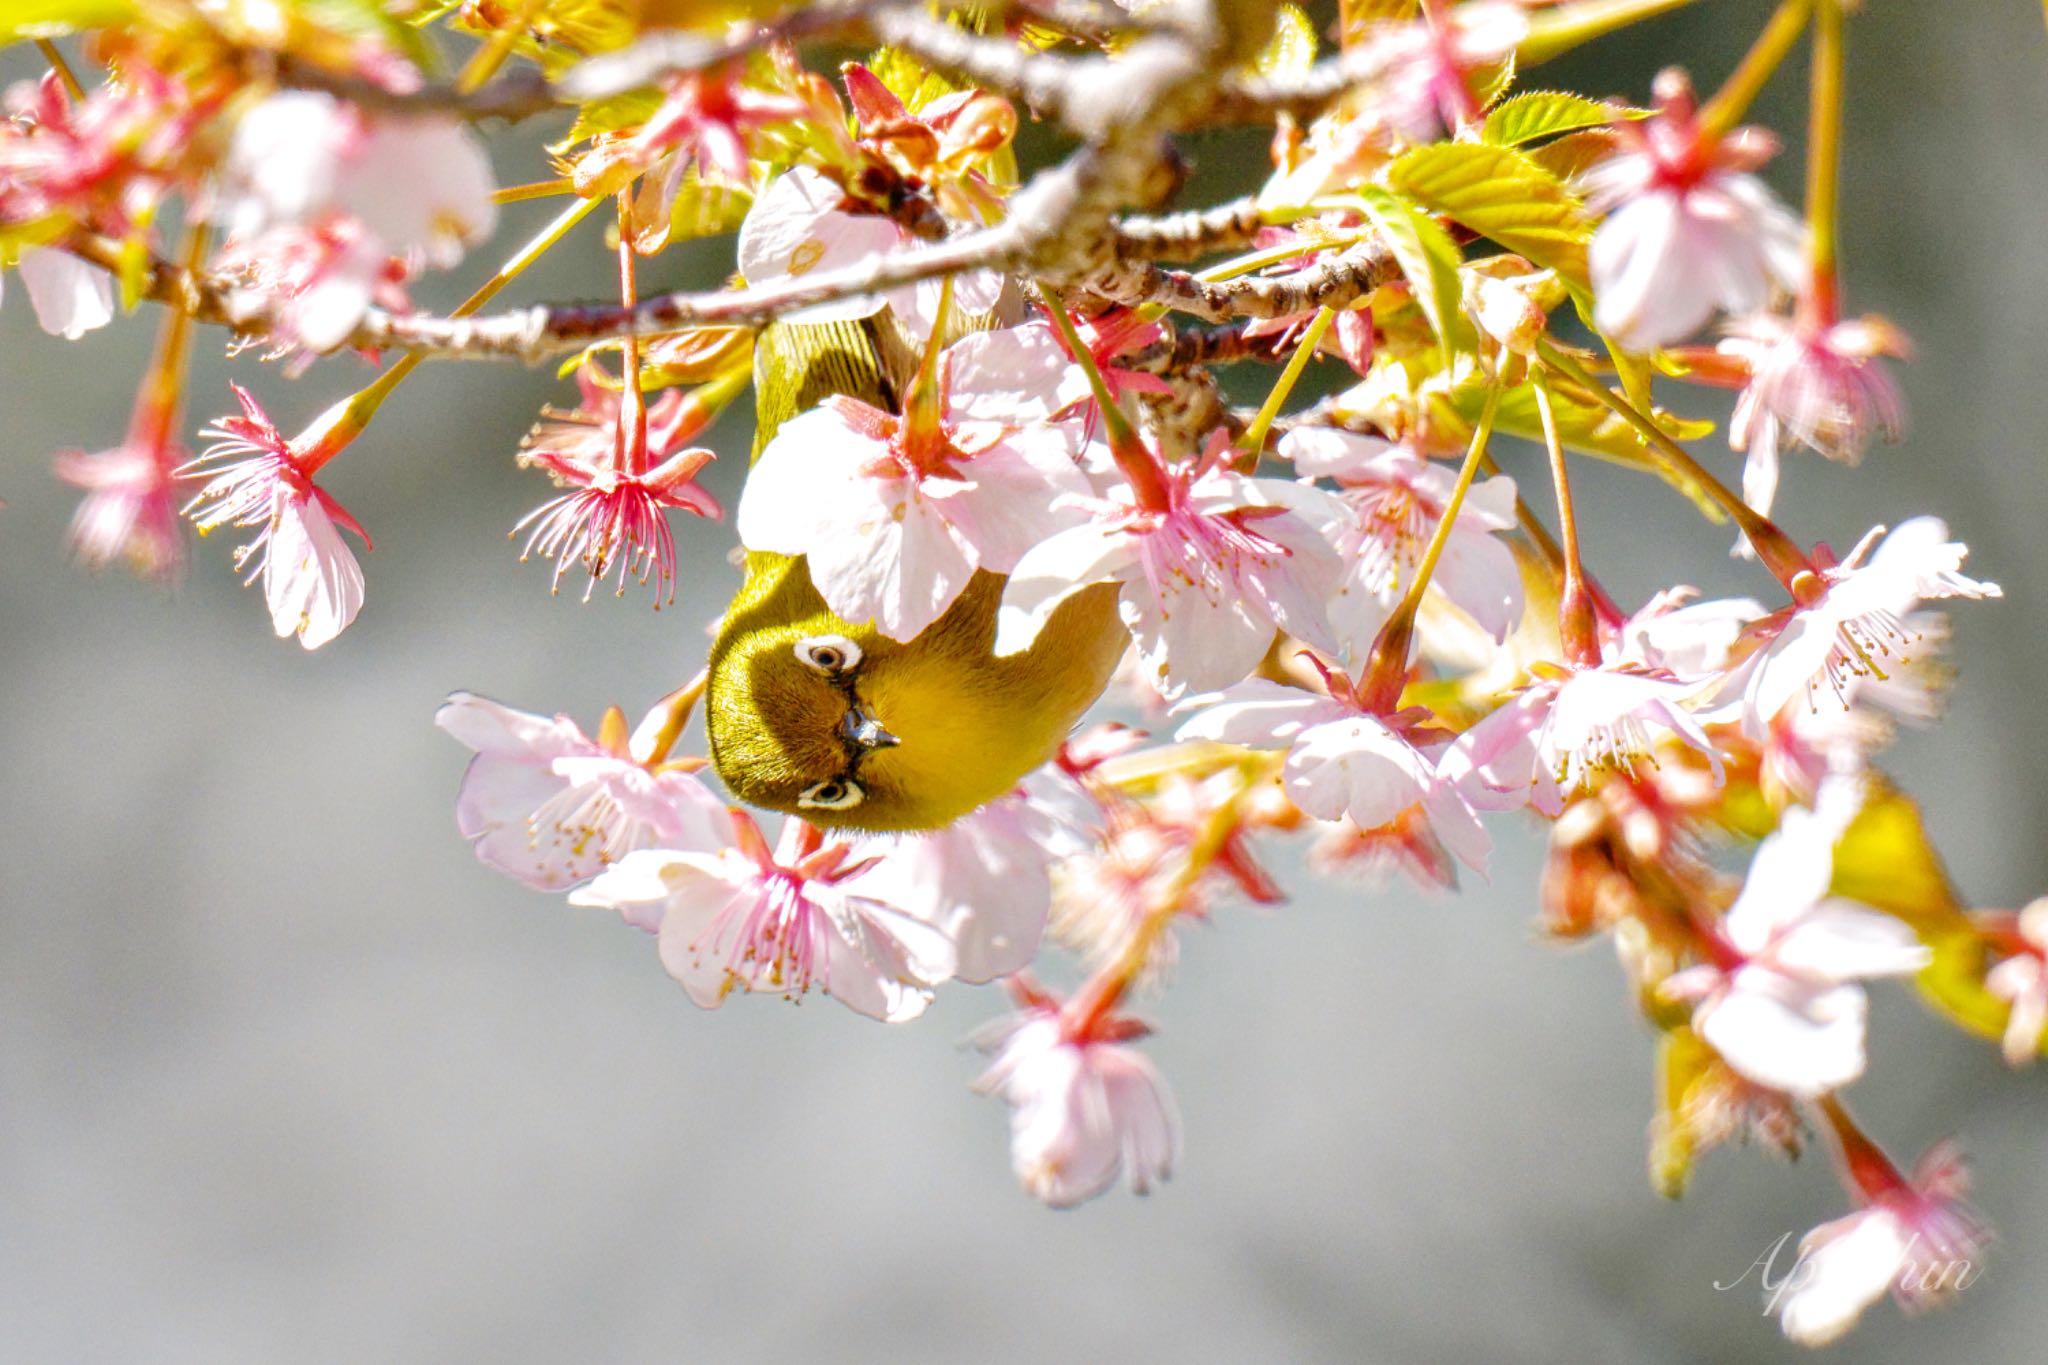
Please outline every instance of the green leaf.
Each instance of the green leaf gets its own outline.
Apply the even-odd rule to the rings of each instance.
[[[1541,266],[1555,269],[1568,284],[1587,287],[1586,250],[1594,225],[1577,198],[1547,170],[1515,150],[1482,144],[1444,143],[1417,148],[1400,157],[1387,170],[1388,184],[1431,212],[1441,214]]]
[[[1474,333],[1461,308],[1461,285],[1457,273],[1463,257],[1447,231],[1437,221],[1404,198],[1377,186],[1364,186],[1358,196],[1372,224],[1391,249],[1442,346],[1446,366],[1452,350],[1469,349],[1475,344]]]
[[[1595,128],[1569,133],[1538,146],[1521,148],[1522,154],[1567,186],[1577,183],[1579,177],[1612,154],[1615,148],[1615,137],[1608,128]]]
[[[963,89],[898,48],[884,47],[874,51],[867,64],[870,70],[904,105],[907,112],[914,115],[937,100]]]
[[[124,23],[136,17],[137,7],[132,0],[7,0],[0,8],[0,41],[9,43],[29,39],[58,37],[84,29]]]
[[[1497,105],[1487,117],[1482,129],[1482,138],[1488,144],[1511,147],[1569,132],[1607,125],[1613,115],[1608,106],[1580,95],[1553,91],[1536,91],[1514,96]]]
[[[1317,36],[1314,24],[1299,6],[1289,3],[1280,6],[1276,16],[1272,36],[1252,64],[1258,75],[1268,79],[1298,78],[1312,68],[1317,52]]]
[[[1691,499],[1708,520],[1719,525],[1727,515],[1701,490],[1666,470],[1663,464],[1648,454],[1633,427],[1603,406],[1563,385],[1554,384],[1550,393],[1560,439],[1566,449],[1635,470],[1654,474]],[[1432,395],[1432,419],[1446,437],[1468,435],[1483,406],[1486,384],[1473,379]],[[1503,393],[1495,423],[1499,432],[1540,444],[1544,439],[1542,421],[1531,384],[1523,383]],[[1659,426],[1676,441],[1697,440],[1715,430],[1712,422],[1683,419],[1662,411],[1654,413]]]

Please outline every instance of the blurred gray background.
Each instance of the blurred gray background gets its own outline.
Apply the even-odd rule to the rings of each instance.
[[[689,558],[676,607],[549,597],[541,564],[519,565],[504,533],[546,490],[508,458],[539,405],[568,395],[542,371],[442,366],[408,387],[326,481],[377,537],[361,621],[317,656],[271,638],[257,593],[237,587],[218,536],[176,594],[74,570],[61,545],[74,495],[47,475],[49,452],[118,440],[156,315],[69,346],[40,336],[15,286],[0,318],[0,397],[11,458],[0,472],[0,897],[0,1360],[1326,1359],[1670,1362],[1789,1359],[1753,1288],[1715,1292],[1779,1237],[1845,1211],[1826,1163],[1717,1152],[1680,1204],[1654,1197],[1643,1177],[1651,1049],[1605,946],[1562,951],[1532,934],[1537,832],[1505,824],[1493,882],[1440,901],[1311,884],[1280,854],[1298,898],[1271,913],[1231,909],[1188,934],[1177,982],[1145,1010],[1187,1126],[1185,1164],[1164,1190],[1052,1214],[1015,1188],[1001,1105],[967,1091],[980,1062],[962,1041],[1003,1006],[995,991],[950,988],[920,1023],[886,1029],[830,1005],[745,999],[702,1013],[664,976],[643,936],[485,871],[454,832],[450,806],[466,755],[429,723],[451,688],[591,721],[613,699],[636,713],[688,673],[729,586],[726,527],[677,524]],[[2026,0],[1936,6],[1874,0],[1853,28],[1847,247],[1850,304],[1900,320],[1923,350],[1904,375],[1915,430],[1853,472],[1794,457],[1782,506],[1795,533],[1847,546],[1872,522],[1938,511],[2011,596],[1956,614],[1961,678],[1947,722],[1895,754],[1971,899],[2013,906],[2048,888],[2041,833],[2048,746],[2034,712],[2048,660],[2036,585],[2048,580],[2039,433],[2048,422],[2048,187],[2042,11]],[[1949,1133],[1968,1144],[2003,1245],[1958,1309],[1911,1322],[1882,1305],[1836,1357],[1861,1361],[2038,1360],[2048,1311],[2048,1078],[2012,1073],[1890,987],[1876,992],[1872,1069],[1853,1102],[1901,1161]],[[1676,579],[1755,590],[1762,582],[1661,485],[1600,467],[1581,480],[1594,566],[1628,597]],[[1718,0],[1540,74],[1538,81],[1642,98],[1654,59],[1687,51],[1711,88],[1770,8],[1761,0]],[[368,372],[342,359],[293,384],[247,360],[228,367],[207,338],[194,419],[226,410],[228,373],[251,382],[292,429]],[[532,294],[601,295],[609,269],[595,233],[574,239]],[[1260,173],[1255,142],[1198,144],[1202,192],[1225,192]],[[1758,111],[1791,129],[1805,98],[1797,72]],[[706,247],[695,278],[659,266],[655,286],[713,279],[722,247]],[[500,147],[506,183],[538,173],[530,154]],[[547,216],[531,203],[506,210],[507,241]],[[730,492],[746,436],[721,430]]]

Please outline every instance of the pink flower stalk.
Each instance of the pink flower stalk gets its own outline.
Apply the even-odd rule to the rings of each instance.
[[[1745,127],[1723,137],[1712,137],[1699,122],[1690,83],[1675,69],[1660,74],[1655,85],[1658,113],[1647,120],[1618,119],[1612,128],[1621,148],[1585,175],[1588,208],[1607,215],[1591,242],[1589,261],[1596,302],[1595,320],[1601,331],[1633,349],[1648,350],[1678,342],[1703,326],[1718,308],[1736,314],[1756,312],[1768,304],[1773,287],[1791,290],[1800,278],[1803,234],[1799,222],[1751,172],[1775,153],[1775,142],[1762,130]]]
[[[1948,540],[1948,528],[1939,518],[1913,517],[1885,536],[1883,526],[1871,530],[1840,565],[1823,566],[1810,600],[1762,619],[1751,632],[1761,643],[1730,674],[1720,696],[1740,699],[1745,730],[1756,738],[1785,707],[1803,696],[1809,709],[1821,710],[1825,693],[1837,709],[1848,709],[1859,682],[1889,675],[1931,647],[1914,611],[1924,599],[1952,597],[1993,598],[2003,595],[1997,584],[1975,581],[1959,573],[1968,547]]]
[[[785,820],[778,847],[771,852],[754,820],[737,810],[731,812],[733,845],[716,852],[649,848],[631,854],[570,897],[571,903],[617,909],[633,924],[656,931],[662,964],[701,1008],[716,1008],[732,990],[773,992],[794,1000],[816,986],[857,1012],[889,1023],[915,1018],[930,1004],[933,986],[953,976],[958,962],[952,944],[941,930],[873,894],[865,878],[878,862],[842,842],[825,843],[819,831],[799,820]]]
[[[106,272],[53,248],[29,248],[22,250],[16,264],[39,326],[48,334],[72,341],[107,324],[113,317],[112,281]]]
[[[692,773],[656,762],[651,747],[669,704],[664,700],[629,737],[623,716],[613,707],[594,740],[566,716],[546,717],[509,708],[473,694],[457,691],[436,713],[435,724],[476,753],[465,773],[457,800],[457,824],[462,836],[473,841],[480,861],[538,890],[558,891],[589,879],[636,850],[657,847],[715,852],[731,841],[731,828],[725,805]]]
[[[627,406],[622,393],[607,386],[595,365],[586,364],[576,375],[581,401],[575,410],[543,409],[546,417],[522,443],[519,462],[543,469],[563,492],[519,520],[512,533],[532,527],[520,557],[522,562],[534,553],[554,562],[550,588],[556,591],[571,564],[581,563],[589,574],[584,601],[615,566],[618,570],[616,595],[623,597],[628,577],[644,585],[653,577],[656,608],[674,597],[676,552],[666,513],[674,508],[712,519],[723,515],[717,500],[694,481],[716,452],[683,445],[710,420],[704,405],[680,389],[670,389],[643,411]]]
[[[749,143],[752,130],[768,124],[804,118],[808,108],[800,99],[747,86],[737,63],[709,70],[677,73],[663,80],[661,104],[630,139],[630,150],[646,165],[666,156],[671,158],[664,182],[664,202],[673,199],[684,171],[694,166],[702,177],[746,188],[752,183]]]
[[[1277,450],[1303,477],[1336,479],[1343,515],[1329,535],[1345,569],[1328,601],[1329,618],[1339,640],[1354,649],[1368,648],[1409,585],[1442,518],[1456,480],[1454,471],[1419,454],[1413,447],[1332,428],[1298,428],[1281,437]],[[1514,480],[1503,475],[1475,482],[1468,491],[1431,579],[1431,591],[1458,607],[1497,641],[1504,639],[1520,619],[1524,598],[1521,575],[1512,552],[1497,534],[1516,527]]]
[[[932,403],[913,402],[901,417],[844,395],[829,395],[817,408],[786,421],[755,464],[736,513],[740,539],[750,549],[807,556],[812,580],[833,612],[856,624],[871,620],[891,639],[910,641],[945,613],[979,569],[1006,574],[1036,545],[1085,516],[1071,505],[1091,491],[1063,433],[1043,424],[1012,426],[959,419],[951,401],[950,353],[941,359]]]
[[[1787,445],[1803,445],[1832,460],[1851,465],[1859,464],[1874,434],[1896,442],[1904,427],[1903,403],[1895,383],[1877,362],[1880,357],[1908,358],[1910,345],[1903,333],[1880,318],[1868,317],[1822,327],[1773,314],[1760,314],[1732,322],[1718,350],[1743,362],[1751,376],[1738,401],[1729,430],[1731,447],[1748,455],[1743,477],[1744,500],[1757,510],[1768,514],[1778,485],[1779,456]]]
[[[759,286],[852,266],[913,244],[912,237],[888,217],[861,211],[838,184],[814,168],[799,166],[774,179],[756,198],[739,232],[737,263],[749,284]],[[938,321],[943,281],[927,280],[874,294],[851,296],[788,312],[783,320],[805,323],[849,320],[871,316],[887,305],[915,335],[929,335]],[[960,313],[973,314],[992,310],[1002,295],[1003,279],[996,272],[979,268],[954,275],[953,305]]]
[[[1829,894],[1837,845],[1863,803],[1861,782],[1838,776],[1822,783],[1814,808],[1788,807],[1779,829],[1760,843],[1741,892],[1719,924],[1719,961],[1685,970],[1664,981],[1660,992],[1673,1000],[1694,1000],[1693,1028],[1738,1074],[1760,1085],[1802,1098],[1812,1098],[1845,1086],[1864,1072],[1867,1001],[1860,980],[1913,974],[1931,958],[1908,925],[1890,916]]]
[[[1133,1191],[1142,1195],[1170,1176],[1178,1155],[1178,1119],[1170,1095],[1149,1060],[1125,1043],[1145,1030],[1131,1021],[1103,1018],[1077,1037],[1051,1001],[1040,1001],[986,1031],[979,1044],[995,1058],[975,1086],[980,1093],[1000,1095],[1011,1107],[1011,1154],[1013,1168],[1027,1192],[1053,1207],[1071,1207],[1103,1193],[1123,1174]]]
[[[70,538],[75,554],[95,572],[123,559],[140,576],[171,583],[181,575],[186,550],[180,533],[175,476],[188,454],[175,441],[150,429],[153,424],[137,422],[125,444],[102,452],[64,451],[54,458],[56,476],[85,492],[71,523]]]
[[[1444,756],[1439,768],[1478,809],[1511,809],[1526,803],[1552,819],[1561,812],[1565,799],[1603,771],[1633,774],[1637,762],[1652,761],[1657,744],[1674,740],[1695,749],[1709,761],[1717,784],[1723,777],[1721,754],[1690,709],[1707,684],[1615,657],[1590,667],[1547,665],[1518,694],[1467,730]]]
[[[1316,528],[1334,523],[1339,512],[1328,494],[1283,480],[1247,478],[1226,469],[1227,443],[1217,440],[1203,458],[1160,472],[1160,505],[1122,484],[1105,498],[1080,500],[1089,520],[1040,543],[1015,563],[998,616],[996,652],[1005,655],[1028,649],[1059,604],[1093,582],[1111,581],[1120,584],[1123,618],[1137,644],[1146,674],[1170,700],[1188,690],[1213,691],[1243,679],[1257,665],[1278,629],[1318,646],[1331,647],[1323,606],[1341,569],[1338,558]]]
[[[2011,1008],[2001,1043],[2004,1057],[2014,1067],[2029,1065],[2040,1056],[2048,1031],[2048,898],[2035,901],[2014,915],[2008,943],[2009,953],[1987,973],[1984,984],[1989,993],[2007,1002]]]
[[[246,389],[232,385],[244,415],[223,417],[201,433],[215,440],[199,457],[175,471],[176,477],[207,480],[183,510],[203,536],[224,525],[261,528],[255,539],[234,553],[237,570],[256,557],[246,582],[261,578],[275,633],[280,637],[294,634],[308,651],[331,641],[354,620],[363,603],[364,575],[339,533],[346,528],[371,548],[367,534],[339,503],[312,481],[317,470],[355,435],[343,401],[319,418],[298,437],[287,441]]]
[[[1439,770],[1436,758],[1408,734],[1398,718],[1381,717],[1362,709],[1343,675],[1329,676],[1331,695],[1321,697],[1267,679],[1250,679],[1212,696],[1190,699],[1180,709],[1202,708],[1177,731],[1177,740],[1201,739],[1252,747],[1287,747],[1282,779],[1287,793],[1305,814],[1327,822],[1348,819],[1360,830],[1380,830],[1420,816],[1436,843],[1483,876],[1492,842],[1471,803]]]
[[[1967,1203],[1968,1170],[1955,1143],[1945,1141],[1928,1150],[1907,1179],[1873,1147],[1850,1154],[1852,1191],[1865,1205],[1855,1213],[1812,1229],[1801,1241],[1799,1264],[1772,1293],[1766,1308],[1776,1313],[1786,1337],[1814,1348],[1834,1342],[1855,1326],[1863,1312],[1889,1291],[1902,1309],[1913,1313],[1944,1304],[1976,1280],[1993,1234],[1982,1216]]]

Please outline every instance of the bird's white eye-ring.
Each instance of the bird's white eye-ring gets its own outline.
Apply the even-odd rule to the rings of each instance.
[[[856,782],[846,779],[830,779],[812,785],[799,795],[798,802],[800,807],[809,809],[848,810],[860,805],[865,795],[863,788]]]
[[[839,635],[821,635],[803,638],[794,647],[795,656],[807,667],[827,677],[839,677],[859,667],[863,656],[861,648],[851,640]]]

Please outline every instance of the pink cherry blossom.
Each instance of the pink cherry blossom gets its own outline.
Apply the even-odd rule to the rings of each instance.
[[[155,438],[145,429],[136,429],[125,444],[96,454],[68,450],[55,456],[55,471],[60,480],[86,491],[71,522],[70,541],[80,560],[95,571],[123,559],[140,575],[168,582],[179,578],[186,552],[179,528],[175,473],[185,461],[186,452],[172,440]]]
[[[650,762],[655,726],[669,708],[664,701],[629,739],[622,715],[610,711],[596,740],[565,716],[546,717],[516,710],[466,692],[457,692],[437,712],[434,723],[476,753],[465,774],[457,801],[457,826],[484,863],[539,890],[558,891],[590,878],[636,850],[654,847],[716,851],[731,841],[730,821],[723,803],[691,772]]]
[[[1055,421],[1077,416],[1086,417],[1085,439],[1099,420],[1089,382],[1054,325],[1033,319],[1014,327],[971,334],[949,348],[953,407],[963,418],[1010,423]],[[1119,366],[1115,361],[1162,338],[1162,327],[1120,307],[1094,317],[1073,319],[1075,329],[1113,398],[1130,393],[1171,393],[1170,385],[1158,374]]]
[[[1361,710],[1348,696],[1318,696],[1266,679],[1251,679],[1213,696],[1190,699],[1180,709],[1202,708],[1176,732],[1179,739],[1202,739],[1254,747],[1287,747],[1282,779],[1288,794],[1304,813],[1327,822],[1348,819],[1360,830],[1379,830],[1419,814],[1438,842],[1467,867],[1483,874],[1491,841],[1472,806],[1455,784],[1440,774],[1435,758],[1383,718]]]
[[[1751,172],[1775,151],[1775,143],[1761,130],[1745,128],[1718,139],[1708,135],[1699,123],[1691,89],[1682,72],[1672,70],[1657,78],[1658,113],[1648,120],[1619,119],[1612,128],[1621,148],[1584,177],[1589,209],[1606,215],[1590,246],[1589,260],[1599,329],[1630,348],[1646,350],[1680,341],[1703,326],[1717,309],[1739,314],[1755,312],[1768,303],[1773,287],[1790,290],[1800,276],[1802,232],[1798,221]]]
[[[631,854],[570,897],[571,903],[615,908],[631,922],[656,932],[662,963],[698,1006],[715,1009],[733,989],[778,993],[794,1000],[816,986],[857,1012],[888,1023],[920,1015],[933,997],[932,986],[953,976],[957,963],[952,944],[941,930],[874,895],[865,880],[875,860],[843,842],[826,843],[814,826],[786,819],[777,848],[771,852],[753,819],[736,810],[731,816],[734,844],[716,852],[649,848]]]
[[[1456,482],[1455,471],[1421,456],[1411,447],[1333,428],[1301,428],[1286,433],[1277,448],[1302,477],[1335,479],[1344,514],[1328,532],[1345,568],[1329,601],[1329,618],[1339,640],[1356,650],[1369,646],[1416,572]],[[1524,598],[1521,575],[1511,550],[1496,534],[1516,528],[1514,480],[1504,475],[1477,481],[1469,489],[1431,579],[1431,590],[1462,610],[1498,641],[1505,638],[1521,617]]]
[[[737,261],[748,282],[757,286],[853,266],[914,244],[914,239],[890,218],[858,210],[837,183],[811,167],[799,166],[776,178],[757,196],[740,229]],[[915,336],[929,336],[939,319],[943,281],[934,278],[874,294],[850,296],[786,313],[783,320],[804,324],[869,317],[888,305]],[[953,307],[971,315],[993,309],[1002,293],[1002,276],[979,268],[954,275]]]
[[[112,281],[106,272],[53,248],[28,248],[21,251],[16,266],[39,326],[48,334],[74,340],[107,324],[113,317]]]
[[[645,163],[668,157],[663,200],[672,200],[685,170],[694,167],[702,175],[742,187],[751,186],[749,135],[760,126],[804,117],[806,106],[800,99],[747,86],[737,65],[729,65],[705,71],[681,71],[663,79],[661,104],[630,139],[630,150]]]
[[[1223,468],[1224,445],[1217,442],[1203,459],[1178,466],[1165,475],[1164,506],[1148,507],[1124,484],[1104,498],[1081,501],[1089,520],[1038,544],[1012,569],[998,617],[996,652],[1002,656],[1027,649],[1061,602],[1093,582],[1120,583],[1122,616],[1140,651],[1146,673],[1167,697],[1228,686],[1251,673],[1279,629],[1313,644],[1329,645],[1324,606],[1340,569],[1338,558],[1316,528],[1337,521],[1338,510],[1327,493],[1285,481],[1245,477]]]
[[[223,172],[231,232],[241,236],[281,225],[315,229],[335,215],[355,220],[386,255],[418,254],[444,268],[458,261],[464,248],[488,238],[496,223],[495,186],[485,149],[467,127],[453,119],[375,116],[321,92],[284,90],[247,109],[237,124]]]
[[[123,60],[108,82],[81,99],[72,99],[60,75],[53,70],[36,83],[21,83],[7,91],[5,119],[0,119],[0,223],[18,224],[49,220],[80,222],[117,236],[126,232],[138,217],[150,214],[169,188],[193,178],[202,141],[194,136],[219,94],[196,97],[193,91],[137,58]]]
[[[862,881],[867,891],[940,929],[956,945],[956,978],[974,984],[1022,971],[1036,957],[1052,900],[1052,858],[1076,842],[1063,811],[1023,790],[986,805],[940,830],[903,837]]]
[[[1767,514],[1775,497],[1781,452],[1787,445],[1803,445],[1831,459],[1851,466],[1860,462],[1873,434],[1896,442],[1904,427],[1903,403],[1895,383],[1877,362],[1883,355],[1904,358],[1911,349],[1903,334],[1881,318],[1862,318],[1821,328],[1800,319],[1762,313],[1732,322],[1718,350],[1743,362],[1750,378],[1738,401],[1729,429],[1731,447],[1748,455],[1743,477],[1744,501]]]
[[[216,272],[236,281],[235,307],[255,311],[271,305],[276,321],[265,341],[267,356],[291,359],[293,370],[302,370],[316,356],[344,344],[373,304],[394,312],[408,311],[411,305],[404,286],[407,270],[354,219],[330,217],[313,226],[281,225],[229,241],[212,261]]]
[[[1854,1326],[1864,1311],[1889,1291],[1903,1308],[1914,1312],[1941,1304],[1975,1282],[1992,1235],[1988,1224],[1966,1201],[1969,1173],[1954,1142],[1943,1142],[1928,1150],[1906,1180],[1888,1169],[1857,1192],[1866,1205],[1855,1213],[1815,1228],[1800,1241],[1800,1261],[1771,1295],[1767,1309],[1776,1313],[1786,1337],[1802,1345],[1816,1348],[1834,1342]]]
[[[1473,85],[1475,75],[1508,59],[1528,32],[1528,20],[1521,6],[1501,0],[1483,0],[1446,10],[1429,7],[1425,21],[1387,26],[1368,40],[1363,52],[1353,59],[1378,73],[1367,89],[1367,109],[1413,142],[1434,141],[1480,115],[1482,102]]]
[[[2025,1066],[2037,1059],[2048,1036],[2048,898],[2035,901],[2014,915],[2009,945],[2011,951],[1985,975],[1986,991],[2010,1004],[2010,1011],[2003,1037],[2003,1054],[2010,1066]]]
[[[833,612],[856,623],[872,620],[889,638],[909,641],[944,614],[979,569],[1007,574],[1032,547],[1085,515],[1068,504],[1091,491],[1064,435],[1041,424],[1014,427],[954,420],[946,399],[949,366],[942,360],[935,414],[914,403],[903,418],[844,395],[829,395],[820,406],[785,423],[755,464],[736,513],[740,539],[749,549],[806,555],[812,580]]]
[[[1150,1061],[1123,1042],[1139,1030],[1105,1020],[1086,1036],[1073,1037],[1055,1008],[1040,1004],[1000,1022],[984,1034],[980,1045],[995,1057],[975,1087],[983,1093],[1000,1095],[1011,1107],[1011,1152],[1013,1168],[1028,1193],[1055,1207],[1071,1207],[1106,1191],[1122,1173],[1134,1192],[1143,1194],[1170,1176],[1178,1155],[1178,1119],[1170,1096]]]
[[[256,557],[246,582],[260,578],[277,636],[297,635],[303,648],[312,650],[331,641],[354,620],[363,603],[364,583],[361,569],[339,533],[346,528],[371,548],[367,534],[339,503],[313,482],[313,474],[340,446],[334,434],[343,424],[346,402],[331,408],[298,437],[288,441],[247,391],[232,384],[244,414],[221,418],[201,433],[215,440],[199,457],[176,471],[177,477],[206,480],[183,510],[202,535],[226,525],[261,528],[253,541],[235,551],[237,569]]]
[[[1836,846],[1863,803],[1862,787],[1855,778],[1837,777],[1822,783],[1814,808],[1788,807],[1779,829],[1760,843],[1741,892],[1719,925],[1725,960],[1683,971],[1664,983],[1663,993],[1674,999],[1694,999],[1693,1028],[1737,1073],[1758,1084],[1807,1099],[1838,1089],[1862,1075],[1867,1001],[1859,980],[1913,974],[1930,959],[1909,926],[1890,916],[1830,895]]]
[[[1912,518],[1885,536],[1883,527],[1872,529],[1841,564],[1823,568],[1811,601],[1767,617],[1753,629],[1762,642],[1730,676],[1722,695],[1741,697],[1744,725],[1758,736],[1787,705],[1802,697],[1810,709],[1849,707],[1856,680],[1892,673],[1929,646],[1913,612],[1924,598],[2002,596],[1997,584],[1975,581],[1959,573],[1968,547],[1948,540],[1948,528],[1938,517]]]
[[[1671,739],[1691,747],[1707,758],[1717,782],[1722,778],[1721,755],[1690,709],[1706,685],[1616,657],[1592,667],[1546,666],[1518,694],[1467,730],[1444,757],[1440,769],[1460,786],[1470,803],[1481,809],[1507,809],[1527,803],[1553,819],[1562,810],[1564,799],[1602,771],[1633,772],[1635,763],[1651,760],[1657,743]]]
[[[623,596],[628,577],[645,585],[653,577],[656,606],[673,600],[677,558],[666,512],[677,509],[711,519],[723,515],[719,502],[694,479],[716,455],[710,449],[686,447],[686,441],[706,424],[709,414],[686,392],[672,388],[643,410],[627,406],[621,392],[605,383],[595,366],[587,364],[576,373],[581,401],[575,410],[544,409],[544,418],[522,444],[519,462],[543,469],[563,492],[520,519],[513,533],[532,527],[520,559],[535,553],[554,562],[551,584],[556,590],[571,565],[580,563],[588,572],[584,601],[613,568],[617,568],[617,594]]]

